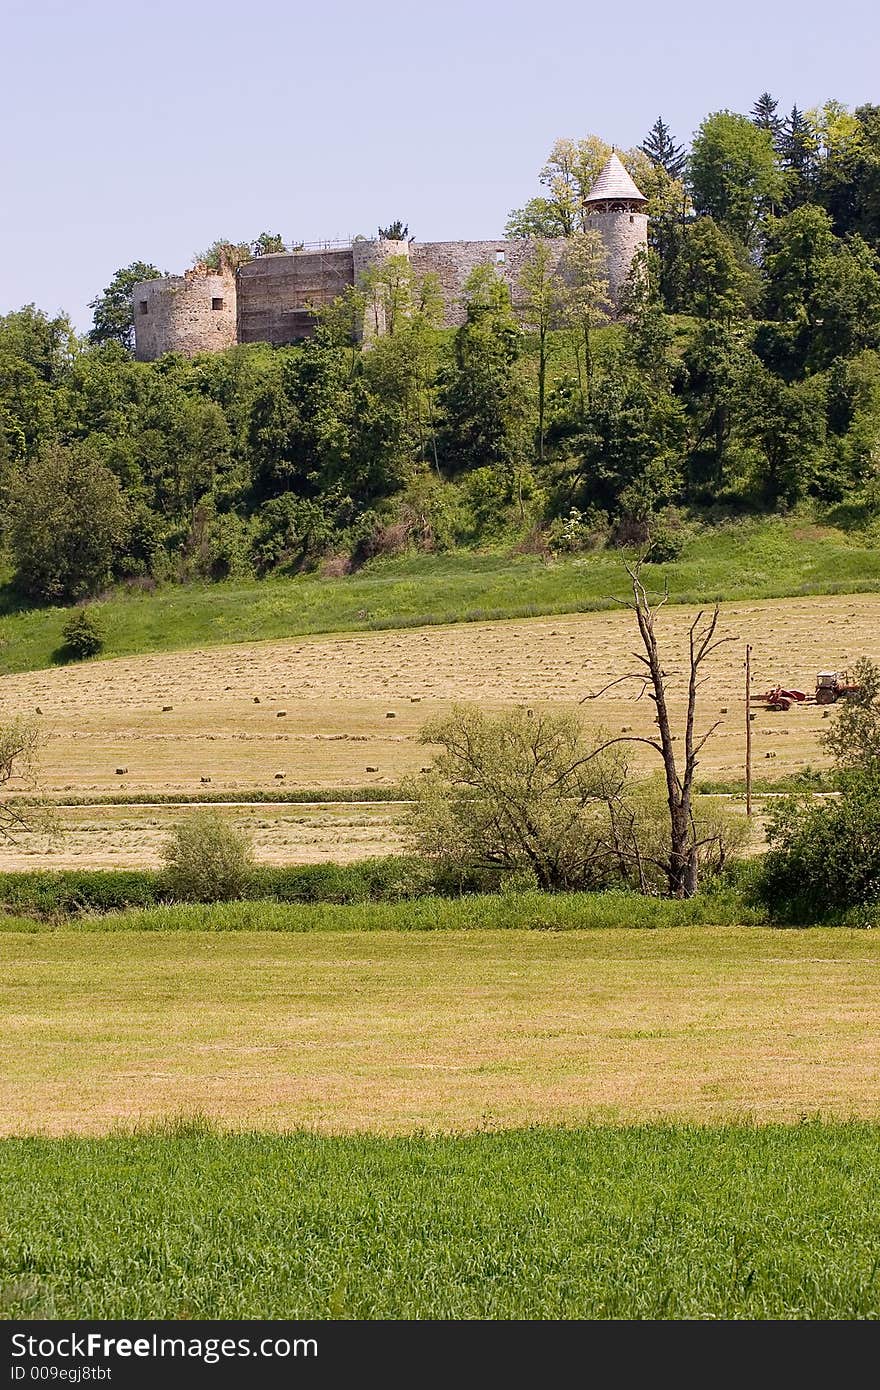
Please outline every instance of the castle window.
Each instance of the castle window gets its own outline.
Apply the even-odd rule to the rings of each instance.
[[[221,311],[224,306],[224,301],[222,297],[213,297],[211,303],[212,311]]]
[[[504,265],[506,262],[506,252],[502,250],[497,250],[495,254],[495,265]]]
[[[139,305],[140,314],[145,316],[148,312],[148,300],[140,300]]]
[[[631,214],[629,219],[631,224],[634,223],[634,216]]]

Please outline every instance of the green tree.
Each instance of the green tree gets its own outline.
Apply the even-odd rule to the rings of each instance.
[[[672,179],[677,180],[681,178],[687,163],[687,156],[683,146],[675,143],[668,126],[659,115],[648,135],[639,147],[654,163],[660,165]]]
[[[477,266],[465,283],[466,322],[455,333],[452,362],[441,372],[438,396],[442,422],[439,442],[441,459],[455,472],[493,466],[501,470],[512,489],[523,454],[523,437],[528,418],[525,386],[520,368],[521,334],[511,307],[509,290],[490,265]]]
[[[56,386],[63,383],[77,355],[76,336],[67,314],[59,314],[51,319],[32,303],[19,310],[0,317],[0,358],[15,358],[31,367],[40,379],[50,385]]]
[[[404,241],[407,239],[409,231],[408,225],[404,224],[399,218],[384,228],[380,226],[378,229],[378,236],[382,239]]]
[[[551,890],[598,888],[627,876],[628,865],[619,851],[627,830],[621,803],[627,772],[619,749],[598,752],[603,735],[587,736],[574,716],[519,709],[496,717],[465,705],[425,726],[420,741],[439,746],[431,776],[419,778],[411,789],[415,805],[409,831],[416,849],[437,862],[450,880],[468,883],[513,879]]]
[[[816,176],[817,150],[812,129],[804,113],[795,104],[785,120],[777,141],[780,163],[786,180],[785,205],[790,210],[811,200]]]
[[[668,276],[668,295],[677,311],[728,323],[746,315],[760,292],[759,280],[742,249],[712,217],[704,216],[688,227]]]
[[[837,705],[833,724],[822,740],[824,748],[833,756],[837,770],[844,774],[863,772],[880,778],[880,665],[864,656],[857,661],[852,673],[853,684],[858,688],[848,698]]]
[[[591,229],[571,236],[559,266],[560,290],[559,318],[571,338],[575,355],[582,415],[586,410],[590,399],[593,375],[592,330],[607,320],[612,308],[608,294],[607,255],[600,233]]]
[[[556,258],[546,240],[535,239],[523,264],[517,282],[519,293],[517,307],[521,321],[536,342],[538,353],[537,388],[538,438],[538,460],[543,464],[545,444],[546,385],[550,335],[558,320],[562,303],[563,287],[556,270]]]
[[[248,838],[217,811],[202,810],[195,813],[178,827],[162,849],[168,883],[175,896],[183,900],[209,902],[233,900],[242,896],[253,876],[255,867],[253,851]]]
[[[694,139],[690,159],[690,182],[695,209],[699,215],[708,215],[747,246],[754,244],[762,220],[781,204],[785,191],[785,181],[777,162],[771,133],[754,125],[747,117],[726,110],[709,115],[701,124]]]
[[[784,121],[778,114],[778,100],[774,99],[769,92],[763,92],[752,107],[751,116],[752,123],[759,129],[768,131],[773,139],[774,147],[777,147],[784,127]]]
[[[28,597],[39,602],[64,602],[89,596],[100,590],[112,578],[114,563],[127,541],[130,521],[129,511],[116,478],[83,447],[66,449],[56,445],[48,448],[15,475],[9,489],[9,543],[15,566],[15,582]]]
[[[136,261],[116,271],[110,283],[103,292],[90,302],[89,307],[93,312],[93,325],[88,336],[91,344],[117,343],[130,353],[134,347],[134,316],[132,292],[136,283],[162,277],[160,272],[153,264]]]

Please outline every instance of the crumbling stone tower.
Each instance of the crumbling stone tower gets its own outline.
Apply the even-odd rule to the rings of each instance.
[[[600,233],[606,250],[609,296],[616,312],[634,260],[639,252],[647,249],[648,218],[645,210],[647,199],[638,188],[616,153],[612,153],[586,199],[587,225]]]
[[[166,352],[175,351],[187,356],[229,348],[237,342],[237,295],[235,275],[230,267],[224,264],[217,271],[200,263],[180,276],[166,276],[135,284],[132,294],[136,341],[136,357],[140,360],[154,360]]]

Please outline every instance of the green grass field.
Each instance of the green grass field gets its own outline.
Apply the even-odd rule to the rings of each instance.
[[[7,1196],[0,1234],[0,1306],[5,1317],[112,1318],[645,1318],[851,1319],[880,1317],[880,1129],[872,1125],[808,1123],[791,1128],[653,1126],[525,1131],[440,1138],[321,1138],[309,1135],[220,1134],[202,1126],[96,1140],[11,1139],[0,1143],[0,1187]]]
[[[352,577],[330,579],[314,577],[171,587],[152,595],[116,595],[101,605],[106,657],[322,632],[368,630],[610,608],[627,587],[620,551],[608,551],[546,563],[537,556],[463,552],[438,556],[420,555],[376,562]],[[678,561],[646,570],[649,581],[661,588],[667,578],[672,600],[684,602],[872,591],[880,590],[880,548],[833,528],[781,521],[749,521],[705,531],[687,545]],[[8,672],[44,668],[61,645],[67,609],[13,611],[10,607],[0,621],[0,669]]]

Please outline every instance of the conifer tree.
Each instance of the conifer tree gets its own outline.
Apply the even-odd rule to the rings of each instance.
[[[763,92],[753,106],[750,114],[753,124],[759,128],[770,132],[775,146],[779,148],[779,141],[783,131],[784,123],[777,113],[778,101],[768,92]]]
[[[683,146],[675,143],[668,127],[659,115],[648,135],[639,148],[657,164],[661,165],[672,178],[676,179],[680,177],[686,165],[687,157]]]
[[[811,185],[814,179],[816,158],[815,137],[806,116],[795,104],[790,114],[783,123],[778,142],[779,153],[782,165],[789,177],[788,205],[793,208],[809,201]]]

